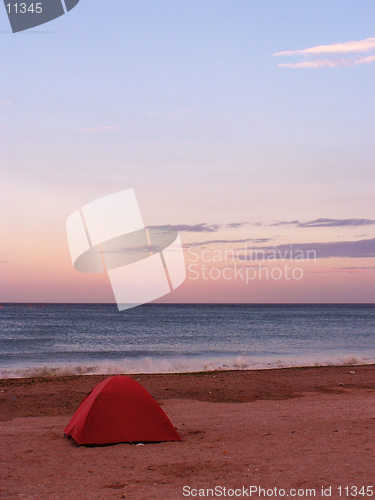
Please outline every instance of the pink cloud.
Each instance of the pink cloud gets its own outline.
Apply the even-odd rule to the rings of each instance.
[[[310,61],[310,62],[307,61],[295,63],[279,63],[278,65],[279,67],[298,68],[311,68],[334,67],[345,67],[354,66],[362,64],[367,64],[375,61],[375,54],[374,56],[370,56],[359,59],[331,59]]]
[[[284,51],[273,54],[272,56],[291,56],[296,55],[309,56],[321,54],[330,54],[335,55],[370,51],[375,49],[375,38],[369,38],[364,40],[330,44],[331,45],[321,45],[301,50],[288,51]],[[367,64],[375,61],[375,55],[371,55],[366,57],[356,58],[326,59],[318,59],[310,61],[306,60],[301,62],[293,63],[279,63],[278,67],[299,68],[311,68],[334,67],[344,67],[355,66],[363,64]]]
[[[359,41],[352,41],[341,43],[336,43],[328,45],[321,45],[301,50],[289,51],[284,51],[273,54],[273,56],[305,55],[317,54],[326,53],[339,53],[362,52],[367,51],[375,49],[375,38],[369,38]]]

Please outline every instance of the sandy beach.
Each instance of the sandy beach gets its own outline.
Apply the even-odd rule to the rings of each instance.
[[[182,437],[182,442],[139,445],[125,444],[102,447],[78,447],[64,437],[63,430],[85,395],[106,376],[90,376],[29,379],[0,380],[1,422],[1,484],[0,497],[5,499],[62,500],[68,499],[91,500],[124,498],[132,500],[151,499],[178,500],[186,498],[293,498],[322,497],[322,487],[329,498],[369,498],[375,486],[375,366],[357,366],[294,368],[275,370],[214,372],[186,374],[133,375],[160,403]],[[359,488],[345,490],[346,486]]]

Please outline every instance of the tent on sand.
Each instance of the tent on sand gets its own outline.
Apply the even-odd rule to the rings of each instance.
[[[99,383],[84,399],[64,431],[67,436],[71,437],[80,445],[100,445],[127,442],[143,442],[182,441],[168,417],[148,391],[132,378],[120,375],[116,375],[108,378]]]

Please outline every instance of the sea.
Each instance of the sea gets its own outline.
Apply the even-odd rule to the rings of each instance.
[[[47,377],[64,375],[158,373],[170,373],[221,370],[249,370],[309,366],[375,364],[375,305],[364,304],[294,305],[274,304],[147,304],[120,312],[115,304],[3,304],[0,310],[0,378]]]

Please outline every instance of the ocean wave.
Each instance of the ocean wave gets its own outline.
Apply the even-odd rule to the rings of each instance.
[[[44,378],[80,375],[122,374],[185,373],[236,370],[252,370],[275,369],[298,367],[321,366],[342,366],[375,364],[375,358],[358,355],[343,355],[341,356],[322,357],[274,358],[252,358],[244,356],[220,358],[177,358],[162,359],[144,358],[136,360],[106,361],[90,364],[78,364],[70,363],[61,365],[55,364],[24,367],[18,366],[0,368],[0,378],[4,379],[15,378]]]

